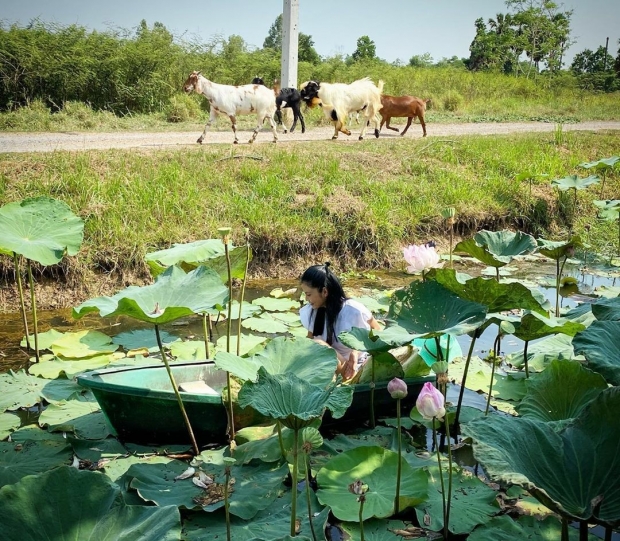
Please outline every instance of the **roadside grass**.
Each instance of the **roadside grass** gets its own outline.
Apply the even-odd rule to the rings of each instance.
[[[589,239],[595,251],[612,251],[617,244],[617,223],[598,221],[592,200],[600,198],[598,186],[579,192],[576,222],[566,197],[561,201],[550,181],[571,174],[588,176],[579,164],[619,154],[618,132],[568,132],[559,146],[551,133],[496,136],[461,136],[448,139],[370,139],[359,142],[322,142],[248,146],[213,145],[179,150],[118,150],[0,155],[0,196],[4,203],[45,194],[64,201],[86,221],[85,238],[80,254],[50,271],[74,283],[89,282],[101,273],[116,276],[126,281],[149,278],[144,256],[147,252],[194,240],[217,237],[217,227],[232,226],[234,242],[243,243],[243,227],[249,227],[254,256],[250,272],[255,276],[295,276],[304,264],[331,259],[339,270],[393,268],[402,266],[401,247],[434,239],[445,252],[447,233],[439,212],[446,206],[456,207],[456,234],[463,238],[482,229],[518,228],[538,236],[555,239],[566,238],[571,230],[581,234],[590,223]],[[619,198],[620,173],[607,175],[606,197]],[[525,171],[550,175],[531,184],[515,182],[515,176]],[[9,280],[13,263],[4,255],[0,259],[1,273]]]

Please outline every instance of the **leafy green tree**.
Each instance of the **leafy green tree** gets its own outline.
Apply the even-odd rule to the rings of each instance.
[[[415,55],[410,58],[408,65],[412,67],[428,67],[433,65],[433,59],[429,52],[419,55]]]
[[[314,48],[314,42],[311,36],[300,32],[298,36],[298,58],[300,62],[308,62],[312,64],[317,64],[321,61],[321,57]],[[282,14],[279,14],[270,28],[267,36],[264,41],[263,46],[264,49],[272,49],[281,53],[282,45],[282,29],[283,19]]]
[[[352,59],[356,62],[362,60],[372,60],[376,59],[376,47],[374,42],[368,36],[364,35],[357,39],[357,46],[356,50],[352,53]]]
[[[617,56],[615,60],[614,67],[615,72],[617,77],[620,78],[620,49],[619,47]],[[620,38],[618,41],[618,45],[620,45]]]
[[[575,56],[570,68],[572,72],[577,75],[587,73],[591,73],[604,72],[608,70],[612,70],[614,62],[614,58],[609,54],[608,54],[604,46],[599,46],[597,50],[594,52],[589,49],[586,49]]]

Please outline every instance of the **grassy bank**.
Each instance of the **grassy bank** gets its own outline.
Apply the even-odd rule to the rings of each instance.
[[[179,150],[59,152],[24,155],[0,155],[0,196],[3,203],[45,194],[64,201],[86,221],[84,242],[78,257],[67,258],[61,267],[46,271],[87,296],[100,291],[102,281],[114,288],[148,279],[144,256],[147,252],[194,240],[215,237],[219,226],[232,225],[234,241],[242,243],[244,226],[249,228],[255,257],[250,270],[253,276],[292,276],[306,263],[331,259],[339,270],[385,268],[401,265],[401,246],[435,239],[446,250],[446,230],[439,213],[444,206],[456,206],[456,234],[465,237],[481,229],[517,228],[545,238],[565,238],[572,225],[575,232],[583,232],[586,224],[592,225],[589,235],[595,251],[612,253],[617,243],[617,224],[597,221],[592,200],[600,198],[600,185],[578,192],[577,210],[574,214],[571,197],[551,187],[550,180],[574,174],[584,177],[590,174],[578,164],[620,154],[617,132],[559,132],[554,133],[486,137],[462,136],[449,139],[373,139],[352,143],[320,142],[246,147],[210,146]],[[620,174],[607,176],[604,198],[619,198]],[[516,176],[525,171],[550,175],[531,183],[514,181]],[[3,276],[12,282],[12,262],[2,256]]]

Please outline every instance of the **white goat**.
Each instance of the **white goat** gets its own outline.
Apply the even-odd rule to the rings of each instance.
[[[205,96],[210,104],[210,118],[197,142],[202,144],[208,128],[217,118],[218,113],[228,116],[231,122],[235,138],[233,143],[238,144],[236,121],[236,116],[256,113],[258,123],[249,142],[253,143],[265,120],[269,120],[274,138],[274,143],[278,141],[275,123],[273,119],[276,108],[273,90],[262,85],[254,84],[235,86],[217,84],[207,79],[198,71],[193,71],[184,84],[184,91],[188,93],[194,91]]]
[[[303,101],[310,107],[321,105],[326,116],[332,120],[336,131],[331,139],[337,139],[339,131],[351,136],[351,133],[345,126],[349,112],[361,112],[363,117],[362,128],[359,139],[363,139],[366,129],[370,122],[373,122],[375,136],[379,137],[380,118],[378,113],[382,106],[381,101],[381,94],[384,82],[380,80],[377,87],[367,76],[350,84],[338,83],[320,83],[313,81],[306,82],[301,85],[300,92]]]

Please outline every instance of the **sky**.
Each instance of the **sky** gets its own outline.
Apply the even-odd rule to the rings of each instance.
[[[350,55],[355,51],[358,37],[366,35],[375,43],[377,56],[389,62],[400,60],[406,64],[412,56],[429,53],[435,62],[445,57],[468,57],[470,44],[475,35],[474,21],[481,16],[486,21],[498,13],[508,13],[504,0],[299,0],[299,31],[312,37],[315,49],[321,56]],[[248,45],[261,48],[271,25],[282,11],[283,0],[132,0],[3,0],[0,17],[4,25],[16,23],[23,27],[36,18],[46,23],[75,24],[98,31],[118,28],[133,29],[145,18],[150,28],[155,21],[163,23],[176,37],[206,42],[215,37],[241,36]],[[572,38],[576,42],[567,52],[566,59],[569,66],[574,55],[586,49],[595,50],[609,37],[609,53],[616,58],[620,44],[620,0],[555,0],[565,10],[573,10],[571,21]]]

